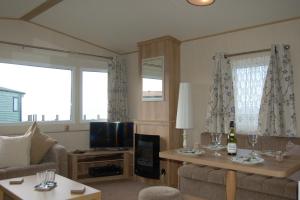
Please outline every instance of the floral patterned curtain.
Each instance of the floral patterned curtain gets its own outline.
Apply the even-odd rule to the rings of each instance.
[[[128,119],[128,106],[127,81],[127,70],[125,65],[116,57],[109,66],[108,69],[108,121],[127,121]]]
[[[295,101],[294,89],[293,74],[293,68],[290,59],[289,50],[287,45],[272,45],[271,50],[271,57],[266,79],[262,98],[261,103],[259,117],[259,133],[263,135],[278,136],[296,136],[296,124]]]
[[[211,132],[224,133],[229,133],[229,125],[230,121],[234,121],[235,116],[234,97],[233,87],[232,72],[229,60],[224,57],[224,53],[217,53],[215,56],[215,64],[213,76],[213,80],[212,85],[210,91],[210,100],[208,106],[207,116],[206,121],[206,127],[207,131]]]

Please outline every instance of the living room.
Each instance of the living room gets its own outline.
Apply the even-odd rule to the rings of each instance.
[[[1,63],[25,64],[29,65],[36,64],[56,68],[62,66],[67,67],[72,66],[77,70],[69,97],[73,100],[72,107],[69,111],[73,115],[66,120],[60,120],[46,121],[42,120],[42,115],[37,116],[38,125],[42,131],[55,140],[69,152],[76,150],[88,150],[90,146],[89,120],[82,115],[80,67],[101,69],[106,68],[111,58],[117,57],[127,70],[128,121],[135,122],[138,130],[143,130],[143,124],[146,120],[141,113],[141,103],[150,104],[154,102],[142,101],[141,92],[141,50],[147,41],[167,36],[177,39],[180,43],[179,57],[177,61],[180,73],[176,84],[177,93],[170,96],[176,105],[171,108],[168,102],[168,106],[175,111],[170,119],[161,121],[176,122],[176,115],[179,87],[179,82],[188,82],[191,86],[192,113],[191,118],[194,127],[186,130],[186,142],[188,147],[193,147],[201,142],[201,133],[206,131],[206,124],[208,105],[214,70],[214,57],[217,52],[223,52],[228,55],[267,49],[270,49],[273,44],[284,44],[289,45],[290,56],[293,67],[295,102],[295,114],[300,113],[299,84],[300,71],[297,67],[300,63],[298,52],[300,52],[300,33],[299,2],[291,0],[285,1],[265,1],[239,2],[231,0],[225,1],[215,1],[211,6],[193,6],[184,0],[176,1],[117,1],[100,1],[92,0],[84,1],[75,0],[53,1],[49,3],[43,0],[33,0],[22,3],[15,1],[4,1],[0,3],[0,40],[7,43],[1,43],[0,54]],[[2,123],[0,127],[0,135],[19,135],[25,133],[34,120],[26,114],[21,123]],[[174,144],[178,142],[176,138],[181,139],[181,130],[174,130]],[[298,116],[295,126],[300,127],[300,120]],[[52,51],[48,49],[62,50],[66,52]],[[152,132],[158,131],[151,126]],[[295,137],[299,137],[297,130]],[[169,101],[166,97],[163,102]],[[94,119],[99,121],[97,115]]]

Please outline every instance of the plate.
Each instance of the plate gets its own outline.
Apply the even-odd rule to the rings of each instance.
[[[217,151],[222,150],[227,148],[227,146],[223,145],[218,145],[218,146],[210,144],[210,145],[205,146],[203,147],[210,150]]]
[[[187,149],[189,150],[185,149],[177,149],[177,151],[176,149],[177,153],[184,155],[192,156],[196,156],[201,155],[205,153],[205,151],[200,149],[199,150],[193,149]]]
[[[253,158],[249,156],[234,156],[236,157],[232,157],[231,160],[231,161],[241,164],[252,165],[259,164],[264,162],[264,159],[260,157]]]
[[[44,184],[41,183],[35,186],[34,185],[35,190],[40,191],[49,191],[56,187],[57,185],[57,183],[55,182],[46,182],[48,183]]]
[[[276,155],[276,151],[268,150],[269,151],[263,151],[258,153],[261,155],[263,155],[271,157],[275,157]],[[288,156],[288,153],[287,152],[283,152],[282,155],[284,157]]]

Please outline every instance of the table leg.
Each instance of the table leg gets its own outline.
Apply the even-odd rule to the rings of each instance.
[[[101,192],[100,192],[96,194],[95,194],[93,198],[91,199],[94,200],[101,200]]]
[[[226,178],[226,199],[229,200],[235,200],[236,198],[236,172],[234,171],[229,170],[227,173]]]
[[[69,200],[73,199],[71,200],[101,200],[101,192],[96,192],[98,193],[95,193],[87,195],[83,195],[79,196],[75,195],[75,197],[69,199]]]
[[[0,188],[0,200],[4,200],[4,193]]]

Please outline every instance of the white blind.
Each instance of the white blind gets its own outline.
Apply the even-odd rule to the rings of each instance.
[[[234,57],[231,59],[231,63],[233,75],[233,79],[235,98],[235,114],[236,128],[238,132],[243,133],[253,132],[257,131],[258,125],[258,119],[261,100],[265,79],[266,76],[270,58],[269,54],[264,53],[262,54],[257,54],[245,56]]]

